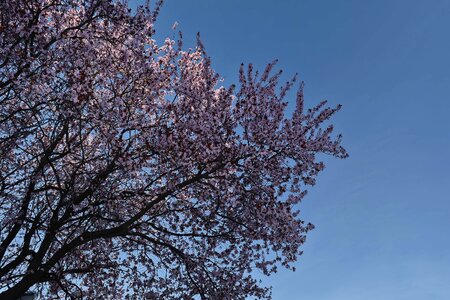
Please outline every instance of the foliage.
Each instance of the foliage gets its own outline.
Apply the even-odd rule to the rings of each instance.
[[[285,96],[295,79],[278,89],[280,72],[273,74],[274,61],[261,74],[241,65],[239,86],[226,88],[218,85],[219,75],[211,69],[210,60],[200,42],[195,50],[182,51],[182,42],[168,39],[159,47],[153,39],[155,19],[161,6],[159,1],[152,10],[149,4],[132,13],[126,3],[110,0],[1,0],[0,49],[0,299],[15,299],[31,287],[47,299],[198,299],[243,299],[248,296],[270,298],[270,290],[260,286],[251,276],[252,270],[259,269],[265,274],[272,274],[280,264],[288,268],[297,260],[306,233],[314,227],[300,220],[295,206],[305,195],[304,185],[313,185],[324,164],[315,158],[320,152],[342,158],[348,156],[340,144],[340,136],[332,138],[332,125],[321,130],[321,124],[340,108],[326,108],[324,102],[309,110],[304,110],[302,85],[297,95],[295,111],[290,119],[285,117]]]

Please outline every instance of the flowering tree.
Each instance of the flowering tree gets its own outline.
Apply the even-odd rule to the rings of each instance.
[[[241,65],[239,86],[218,87],[218,75],[210,68],[210,61],[201,43],[193,50],[183,51],[181,41],[166,40],[162,46],[155,45],[153,25],[161,4],[142,6],[132,14],[125,2],[110,0],[1,0],[0,52],[0,299],[15,299],[31,288],[47,299],[243,299],[249,296],[270,299],[270,290],[260,286],[252,277],[252,270],[258,269],[268,276],[280,265],[289,268],[298,257],[305,235],[313,226],[300,220],[294,207],[306,194],[305,185],[314,185],[316,175],[325,167],[316,157],[320,152],[342,158],[348,156],[340,144],[340,136],[332,137],[332,126],[322,128],[321,124],[340,108],[325,108],[325,102],[304,111],[302,85],[297,94],[295,111],[290,119],[284,115],[286,93],[293,85],[296,78],[278,89],[279,72],[272,74],[273,62],[261,74]]]

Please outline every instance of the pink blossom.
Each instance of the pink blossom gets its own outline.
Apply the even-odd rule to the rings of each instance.
[[[153,9],[145,5],[132,14],[122,1],[44,0],[30,2],[25,0],[5,0],[0,3],[2,13],[0,63],[0,299],[16,299],[29,289],[37,290],[44,299],[80,298],[87,299],[244,299],[251,296],[263,299],[271,297],[269,289],[261,286],[251,275],[255,268],[270,276],[280,265],[289,269],[302,253],[301,247],[313,225],[299,219],[298,204],[306,194],[305,185],[315,185],[317,174],[325,168],[318,155],[325,154],[344,159],[348,155],[341,145],[341,135],[333,136],[333,126],[323,126],[340,107],[326,108],[326,101],[308,110],[304,109],[303,83],[299,86],[293,118],[285,116],[287,91],[295,85],[295,78],[284,85],[278,93],[280,72],[273,73],[276,62],[269,64],[259,79],[251,64],[240,68],[238,86],[220,87],[221,78],[211,67],[211,62],[200,42],[196,49],[184,51],[181,43],[168,38],[161,46],[154,41],[154,23],[161,5],[160,0]]]

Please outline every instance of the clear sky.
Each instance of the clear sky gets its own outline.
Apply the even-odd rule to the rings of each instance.
[[[351,155],[346,161],[331,160],[302,205],[302,218],[316,225],[316,229],[309,235],[295,273],[286,270],[265,279],[265,283],[273,286],[273,300],[321,299],[330,300],[376,299],[415,300],[450,299],[450,98],[450,1],[382,0],[372,1],[353,0],[280,0],[276,1],[254,0],[166,0],[156,28],[160,36],[175,36],[170,26],[176,21],[183,32],[187,46],[194,46],[196,31],[200,32],[215,69],[225,78],[225,85],[235,82],[240,63],[253,62],[259,69],[276,57],[280,60],[278,66],[290,75],[297,72],[306,83],[305,94],[309,107],[325,98],[332,104],[342,103],[343,108],[333,120],[337,130],[344,135],[343,143]]]

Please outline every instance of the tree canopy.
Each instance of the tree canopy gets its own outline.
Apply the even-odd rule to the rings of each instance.
[[[48,299],[242,299],[250,296],[269,299],[271,291],[252,277],[253,270],[258,269],[268,276],[280,265],[290,269],[301,253],[306,234],[314,226],[299,219],[298,204],[305,195],[307,185],[314,185],[316,176],[325,167],[316,155],[325,154],[344,159],[348,154],[340,145],[341,137],[332,135],[333,127],[323,125],[340,107],[327,107],[325,101],[310,109],[304,109],[303,86],[300,82],[296,98],[296,107],[291,117],[286,117],[286,94],[296,83],[296,78],[281,86],[279,80],[281,73],[273,71],[275,61],[259,74],[251,65],[240,67],[238,84],[225,87],[219,85],[219,76],[211,67],[210,59],[200,41],[195,49],[183,50],[182,39],[167,39],[159,46],[154,39],[154,25],[162,2],[141,6],[133,13],[124,1],[104,0],[5,0],[0,3],[0,299],[15,299],[31,289]]]

